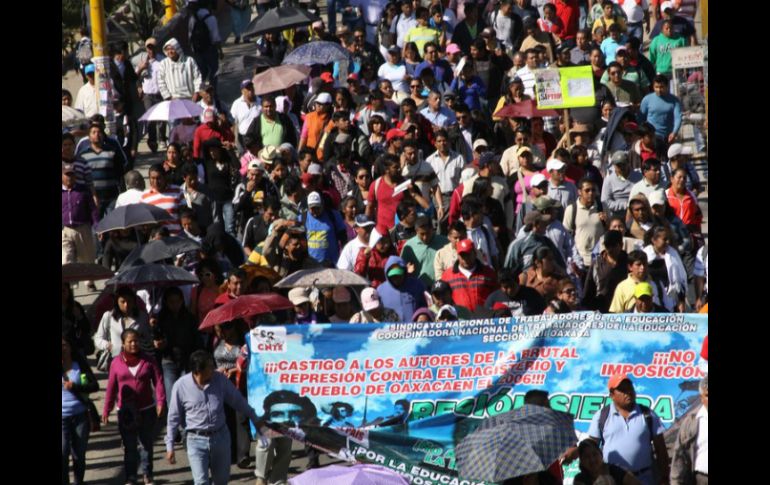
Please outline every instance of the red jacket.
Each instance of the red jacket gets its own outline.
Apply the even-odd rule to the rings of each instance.
[[[441,279],[449,284],[452,290],[452,298],[455,304],[469,308],[473,312],[478,306],[483,306],[488,296],[499,288],[496,272],[490,267],[486,266],[478,261],[476,269],[472,273],[469,279],[459,270],[459,261],[444,272]]]
[[[385,270],[386,263],[389,257],[396,255],[391,246],[391,251],[384,255],[373,249],[368,256],[365,253],[366,248],[363,247],[359,249],[354,268],[355,273],[368,279],[371,283],[371,287],[376,288],[386,281]]]
[[[462,217],[461,212],[461,208],[462,196],[464,189],[464,184],[459,184],[457,188],[453,191],[450,199],[450,203],[448,219],[448,224],[450,225],[454,223],[454,221],[460,220]]]
[[[193,158],[204,158],[202,151],[201,153],[203,143],[211,139],[216,138],[223,142],[227,141],[234,142],[234,136],[231,130],[226,130],[220,131],[212,128],[206,124],[202,124],[195,130],[193,140]]]
[[[121,353],[121,354],[113,359],[110,367],[103,412],[103,416],[108,416],[117,402],[117,407],[122,408],[130,404],[135,405],[139,411],[156,403],[165,406],[166,397],[162,372],[155,358],[145,354],[141,354],[140,363],[136,375],[132,375]],[[153,399],[153,385],[155,396]]]
[[[674,192],[670,186],[665,192],[669,204],[674,212],[691,231],[695,230],[699,233],[700,226],[703,219],[703,214],[698,204],[696,196],[688,190],[681,200]]]
[[[580,13],[577,0],[556,0],[554,3],[556,10],[556,15],[561,21],[564,29],[561,36],[562,40],[575,39],[579,26],[579,19]]]

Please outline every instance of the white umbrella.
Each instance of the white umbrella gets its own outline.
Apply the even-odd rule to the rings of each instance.
[[[71,107],[62,105],[62,127],[73,127],[78,126],[85,123],[88,123],[88,119],[83,112],[80,111]]]
[[[157,104],[148,109],[143,116],[139,118],[139,121],[157,121],[170,122],[178,119],[191,118],[197,118],[202,113],[203,109],[200,105],[189,100],[175,99],[174,100],[164,101]]]

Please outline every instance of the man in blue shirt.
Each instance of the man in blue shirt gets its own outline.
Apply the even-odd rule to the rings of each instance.
[[[624,468],[633,474],[645,485],[656,485],[654,467],[657,467],[657,476],[666,482],[669,475],[668,456],[663,435],[664,429],[659,417],[651,410],[640,407],[636,402],[636,395],[632,382],[627,374],[617,374],[610,377],[608,387],[612,403],[608,405],[609,409],[603,413],[601,410],[594,415],[588,433],[590,437],[601,445],[605,462]],[[605,423],[600,423],[603,414],[607,416]],[[653,459],[653,445],[656,457]]]
[[[328,210],[324,208],[321,195],[317,192],[312,192],[307,196],[308,211],[300,216],[300,222],[304,224],[307,230],[308,252],[309,256],[321,264],[332,268],[339,258],[340,243],[347,243],[345,224],[337,210]]]
[[[226,403],[242,414],[247,416],[258,430],[261,424],[254,409],[250,407],[246,400],[224,374],[216,372],[214,360],[209,353],[201,350],[194,352],[190,358],[191,373],[180,378],[174,385],[169,406],[167,434],[165,439],[168,463],[176,464],[174,448],[174,432],[181,423],[185,423],[187,435],[187,453],[195,485],[209,484],[224,485],[228,483],[230,474],[231,445],[230,436],[225,420],[224,405]],[[258,432],[259,441],[264,441],[264,437]],[[212,480],[209,479],[209,469],[211,469]]]
[[[669,93],[669,79],[663,75],[657,75],[653,82],[654,93],[649,94],[643,98],[640,107],[640,122],[647,121],[654,126],[657,138],[660,143],[655,142],[659,157],[665,156],[669,144],[673,142],[681,126],[682,114],[681,102],[677,97]]]

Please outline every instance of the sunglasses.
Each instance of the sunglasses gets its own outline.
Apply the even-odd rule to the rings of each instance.
[[[413,89],[418,89],[422,86],[418,85],[410,85],[410,88]]]

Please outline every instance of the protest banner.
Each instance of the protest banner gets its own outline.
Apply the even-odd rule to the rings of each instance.
[[[592,417],[609,400],[607,386],[609,376],[623,371],[631,375],[640,402],[654,410],[669,429],[697,404],[697,382],[704,374],[697,357],[707,330],[707,315],[673,314],[607,314],[580,312],[569,314],[443,322],[375,324],[323,324],[256,327],[247,338],[249,349],[248,401],[272,429],[346,459],[383,465],[399,472],[414,484],[481,484],[486,482],[458,476],[454,447],[478,426],[482,419],[522,407],[525,393],[533,388],[549,391],[551,408],[574,415],[577,440],[586,436]],[[576,462],[565,469],[566,484],[578,473]]]
[[[562,109],[594,106],[596,102],[593,81],[593,73],[590,66],[579,66],[575,67],[537,69],[533,71],[535,78],[535,90],[538,109]]]

